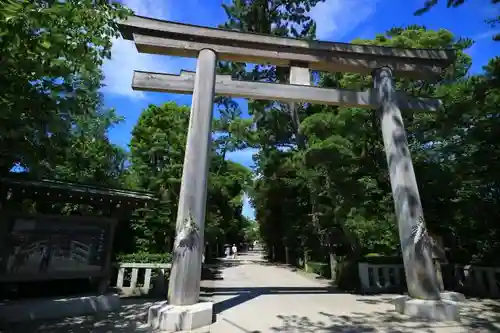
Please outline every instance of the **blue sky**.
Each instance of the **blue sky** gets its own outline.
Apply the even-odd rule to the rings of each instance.
[[[472,38],[477,42],[467,51],[473,58],[474,64],[471,71],[476,73],[481,71],[482,66],[492,57],[500,54],[500,42],[492,42],[491,37],[494,32],[500,31],[500,26],[496,29],[490,27],[483,21],[498,14],[488,0],[470,0],[464,5],[456,9],[445,9],[445,0],[430,12],[420,17],[413,16],[413,12],[420,7],[424,0],[327,0],[313,8],[311,15],[316,21],[318,26],[317,35],[320,40],[341,41],[347,42],[357,37],[370,38],[393,27],[414,24],[424,25],[432,29],[444,28],[450,30],[457,36]],[[195,70],[195,59],[139,54],[132,42],[119,39],[113,43],[112,59],[104,63],[105,85],[103,89],[106,106],[115,108],[120,115],[125,117],[125,121],[111,130],[110,137],[113,142],[126,148],[130,139],[130,133],[142,110],[151,104],[161,104],[168,101],[174,101],[182,105],[190,105],[192,96],[161,93],[135,92],[131,90],[132,74],[134,70],[141,70],[174,73],[179,73],[180,69]],[[217,26],[227,19],[221,4],[231,2],[227,0],[121,0],[125,5],[134,10],[136,14],[150,17],[206,26]],[[230,153],[227,158],[250,167],[253,165],[252,155],[254,151],[250,149]],[[252,208],[245,199],[244,214],[250,217],[254,216]],[[242,108],[246,109],[246,102],[241,100]]]

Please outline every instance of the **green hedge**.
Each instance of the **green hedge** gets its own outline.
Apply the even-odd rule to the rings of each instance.
[[[307,263],[307,271],[313,273],[317,274],[326,278],[330,278],[331,273],[330,272],[330,268],[328,263],[309,261]]]
[[[172,263],[172,258],[170,253],[166,253],[154,254],[143,252],[136,252],[138,253],[124,254],[120,254],[116,256],[116,262],[139,263]]]
[[[392,265],[403,264],[403,261],[401,257],[397,256],[388,256],[380,254],[374,253],[370,253],[368,254],[367,254],[359,260],[360,263],[363,262],[371,264],[382,264]]]

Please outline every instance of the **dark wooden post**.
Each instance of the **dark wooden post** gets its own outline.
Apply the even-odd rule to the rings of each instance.
[[[174,245],[172,269],[169,282],[168,301],[170,305],[192,305],[199,301],[202,257],[204,246],[204,237],[207,184],[211,138],[211,129],[217,60],[216,53],[210,49],[202,49],[198,56],[187,139],[176,225],[176,237]]]
[[[432,258],[431,242],[426,230],[420,198],[401,113],[396,102],[396,96],[391,67],[381,67],[374,72],[374,83],[380,108],[379,113],[386,156],[389,169],[390,180],[397,219],[409,297],[428,300],[436,300],[441,299]]]
[[[446,261],[446,256],[444,248],[443,241],[442,237],[428,233],[432,241],[432,248],[433,262],[435,267],[437,280],[438,281],[438,285],[440,292],[444,292],[444,283],[442,271],[442,263]]]
[[[113,248],[115,231],[118,221],[117,219],[112,219],[106,227],[108,228],[107,233],[108,238],[106,241],[105,248],[103,252],[105,256],[105,260],[103,268],[104,272],[104,276],[100,280],[98,287],[98,293],[101,295],[106,293],[109,285],[109,282],[112,271],[112,261],[111,263]]]

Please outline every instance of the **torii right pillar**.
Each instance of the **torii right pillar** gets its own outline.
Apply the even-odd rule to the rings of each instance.
[[[384,145],[390,177],[391,186],[399,232],[408,292],[408,296],[402,296],[395,299],[396,311],[412,316],[436,320],[458,320],[459,301],[463,300],[463,295],[455,293],[440,293],[437,277],[432,258],[432,243],[426,230],[422,207],[401,113],[397,104],[392,69],[388,67],[381,67],[373,72],[374,85],[380,109],[378,110],[381,126]]]

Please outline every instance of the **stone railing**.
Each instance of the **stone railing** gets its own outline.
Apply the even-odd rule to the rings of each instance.
[[[500,267],[491,267],[467,265],[454,265],[449,267],[447,272],[444,268],[443,271],[443,276],[446,285],[446,280],[451,280],[449,285],[457,291],[461,291],[467,294],[479,295],[489,297],[496,298],[500,297]]]
[[[125,297],[130,296],[153,295],[161,296],[165,295],[168,273],[171,267],[171,264],[150,263],[117,263],[113,265],[118,271],[115,285],[111,284],[111,286],[116,288],[117,291],[120,295]]]
[[[406,285],[405,276],[403,265],[392,264],[379,264],[359,263],[358,267],[361,289],[362,292],[373,293],[392,292],[396,292],[404,289]]]
[[[462,292],[472,295],[477,295],[494,298],[500,297],[500,267],[489,267],[465,265],[457,265],[447,264],[442,266],[443,277],[445,289]],[[361,291],[371,293],[396,292],[406,290],[406,283],[403,265],[358,263]]]

